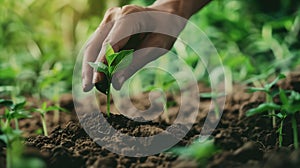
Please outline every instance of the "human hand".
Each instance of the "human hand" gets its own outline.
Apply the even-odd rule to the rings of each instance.
[[[183,1],[179,0],[170,0],[170,3],[157,3],[148,7],[142,7],[134,5],[128,5],[121,8],[119,7],[110,8],[106,13],[101,23],[88,43],[85,49],[82,68],[83,90],[86,91],[90,91],[95,84],[99,90],[106,90],[100,87],[107,87],[107,82],[103,73],[96,72],[89,66],[88,62],[102,62],[106,64],[105,52],[107,43],[111,45],[115,52],[125,49],[134,49],[135,51],[131,64],[125,69],[116,73],[113,77],[112,84],[115,89],[119,90],[125,81],[146,64],[156,59],[167,52],[173,45],[178,35],[184,27],[186,23],[185,19],[174,19],[174,15],[168,15],[168,14],[173,14],[187,18],[191,16],[190,12],[186,14],[187,8],[178,8]]]

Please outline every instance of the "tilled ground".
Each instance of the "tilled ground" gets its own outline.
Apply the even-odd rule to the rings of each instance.
[[[115,167],[122,168],[140,167],[144,168],[159,167],[240,167],[299,167],[300,163],[300,150],[294,150],[292,139],[291,122],[285,122],[283,131],[284,130],[283,148],[278,148],[278,137],[277,128],[272,128],[272,126],[270,118],[262,116],[245,117],[245,111],[251,107],[257,106],[260,102],[264,101],[264,97],[262,93],[249,94],[245,92],[245,87],[239,85],[234,87],[234,92],[226,97],[226,101],[222,117],[217,127],[213,132],[212,136],[215,140],[215,144],[222,149],[221,152],[210,158],[206,164],[190,159],[179,157],[167,152],[145,157],[129,157],[115,154],[98,145],[96,141],[107,142],[111,139],[106,139],[102,136],[93,140],[89,137],[81,125],[88,124],[97,128],[101,127],[102,120],[105,119],[117,130],[124,134],[137,137],[146,137],[160,133],[170,126],[176,117],[178,110],[178,102],[175,107],[169,108],[169,116],[163,115],[152,121],[142,122],[136,122],[122,115],[116,114],[111,114],[111,116],[102,118],[97,114],[88,112],[82,115],[81,124],[75,119],[76,114],[67,114],[65,118],[69,118],[70,122],[61,121],[61,126],[50,125],[52,132],[48,137],[42,136],[32,136],[25,141],[29,152],[36,148],[39,157],[45,160],[49,167],[92,167],[111,168]],[[192,127],[182,140],[179,141],[175,146],[185,146],[190,144],[198,138],[211,105],[211,101],[207,99],[201,99],[198,117]],[[292,73],[288,78],[279,84],[282,87],[300,91],[300,73]],[[136,98],[137,106],[144,108],[150,107],[148,100],[138,104],[138,100],[144,100],[148,95],[146,94]],[[31,125],[33,121],[24,120],[25,125],[29,128],[34,129]],[[63,106],[68,106],[68,110],[73,108],[68,101],[63,101]],[[176,136],[166,133],[167,138],[176,138]],[[137,150],[139,149],[129,148],[124,145],[124,150]],[[176,128],[184,130],[185,126],[177,125]],[[0,160],[4,158],[4,152],[2,151],[0,156]],[[167,97],[175,102],[178,98]],[[200,86],[201,91],[208,90]],[[39,124],[37,117],[37,125]],[[0,146],[3,150],[4,146]]]

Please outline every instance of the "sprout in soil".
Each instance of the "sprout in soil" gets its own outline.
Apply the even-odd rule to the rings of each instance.
[[[264,92],[266,95],[266,103],[271,104],[275,102],[273,102],[273,98],[277,93],[278,95],[278,91],[272,91],[272,87],[280,80],[285,78],[285,75],[281,74],[277,77],[270,83],[265,84],[262,88],[254,87],[249,88],[248,90],[250,93],[257,92]],[[272,117],[272,125],[274,129],[276,126],[276,121],[275,114],[274,110],[270,109],[269,110],[269,115],[273,116]]]
[[[132,62],[133,54],[133,50],[123,50],[117,53],[115,53],[112,47],[108,43],[106,50],[106,54],[107,65],[101,62],[95,62],[97,63],[89,62],[90,66],[94,68],[95,71],[99,72],[104,73],[106,78],[105,83],[102,83],[102,86],[98,87],[96,86],[98,90],[107,95],[107,114],[109,117],[110,111],[110,98],[111,86],[112,78],[115,73],[128,67],[131,62]]]
[[[293,133],[293,138],[294,146],[297,150],[299,147],[298,135],[297,124],[296,115],[300,110],[300,93],[293,91],[286,90],[280,89],[279,94],[281,104],[269,103],[268,102],[261,104],[257,107],[249,110],[246,113],[247,116],[251,116],[257,114],[261,114],[269,110],[278,111],[278,113],[273,115],[268,115],[271,116],[278,117],[280,120],[280,125],[278,130],[279,134],[279,144],[280,148],[282,146],[283,138],[283,134],[282,132],[283,128],[283,124],[285,120],[289,115],[291,118]]]
[[[214,106],[214,110],[216,118],[219,118],[221,113],[217,100],[219,100],[217,99],[225,96],[227,95],[224,93],[220,93],[210,92],[208,93],[202,93],[200,94],[200,98],[212,99]]]
[[[171,87],[175,85],[172,84],[176,84],[176,80],[174,79],[169,79],[171,80],[164,81],[159,84],[152,85],[148,86],[143,89],[144,92],[149,92],[157,90],[161,90],[165,93],[171,90]],[[166,122],[170,123],[170,119],[169,115],[168,110],[169,107],[173,107],[177,105],[176,101],[170,101],[165,97],[160,97],[157,101],[163,104],[163,108],[164,114],[166,118]]]
[[[24,118],[28,118],[30,117],[29,113],[25,110],[24,109],[25,101],[19,103],[15,103],[15,104],[10,100],[0,99],[0,107],[2,106],[6,107],[4,115],[0,116],[0,124],[1,128],[0,129],[3,134],[1,135],[0,136],[0,140],[2,140],[6,145],[6,161],[6,167],[9,168],[13,167],[13,161],[17,158],[16,154],[21,143],[21,131],[19,130],[18,123],[18,119]],[[11,120],[14,120],[15,124],[15,129],[12,128],[10,124],[11,124]]]
[[[56,106],[47,106],[47,104],[48,103],[44,102],[41,107],[42,108],[33,109],[34,112],[38,112],[40,115],[42,123],[44,135],[47,136],[48,136],[48,132],[47,129],[45,116],[47,112],[52,111],[66,111],[66,110],[60,107]]]
[[[221,151],[220,150],[214,143],[214,140],[206,140],[202,142],[198,141],[195,142],[189,146],[185,147],[176,147],[172,149],[171,148],[171,152],[181,156],[191,158],[199,160],[197,161],[205,162],[211,157],[217,153]]]

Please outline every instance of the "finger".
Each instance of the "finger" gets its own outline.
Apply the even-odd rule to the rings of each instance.
[[[105,15],[102,22],[101,23],[94,33],[91,38],[88,42],[85,49],[82,67],[82,79],[83,81],[82,86],[84,91],[86,92],[92,89],[93,87],[92,81],[93,75],[93,71],[92,67],[89,66],[88,62],[95,62],[96,59],[101,49],[103,42],[106,38],[114,24],[113,18],[115,17],[115,11],[119,9],[117,8],[111,8]]]
[[[96,60],[96,62],[106,62],[105,53],[106,53],[106,49],[108,44],[112,45],[114,52],[118,52],[121,49],[125,47],[129,40],[132,34],[134,27],[133,25],[137,23],[132,23],[128,20],[120,19],[118,20],[117,20],[109,33],[104,41],[100,52]],[[99,83],[102,79],[103,81],[104,77],[103,73],[95,72],[94,73],[92,82],[95,83]],[[120,13],[119,13],[120,15],[122,14]],[[122,11],[117,11],[120,12]]]
[[[128,79],[135,73],[144,66],[150,62],[154,60],[168,52],[168,51],[173,45],[176,40],[177,39],[166,35],[158,34],[153,33],[153,34],[148,35],[138,48],[140,48],[134,52],[134,56],[132,61],[130,65],[125,69],[121,71],[116,73],[113,77],[112,83],[114,88],[118,90],[119,90],[127,79]]]

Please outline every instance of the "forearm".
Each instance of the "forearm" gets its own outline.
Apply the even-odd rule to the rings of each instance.
[[[183,17],[188,19],[189,18],[203,7],[213,0],[157,0],[151,7],[165,11],[171,13],[176,14]]]

